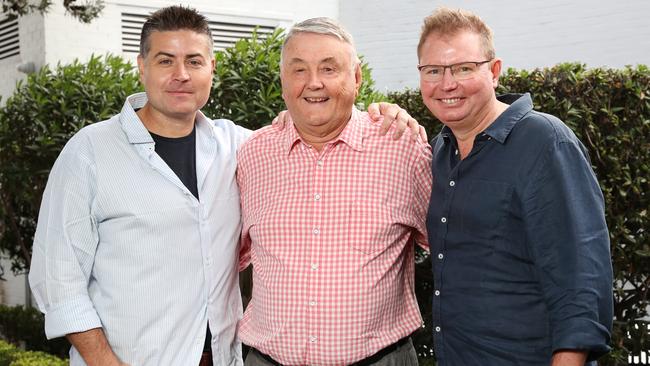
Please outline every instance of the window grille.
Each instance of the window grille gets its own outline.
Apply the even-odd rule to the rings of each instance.
[[[251,38],[253,31],[257,26],[257,35],[263,39],[273,32],[276,27],[272,25],[253,24],[253,21],[239,23],[230,21],[218,21],[209,19],[209,25],[212,33],[214,46],[215,51],[224,49],[234,45],[239,40],[245,38]],[[123,12],[121,15],[122,51],[125,53],[139,53],[139,40],[142,27],[148,15],[139,13],[129,12]]]
[[[20,54],[19,41],[19,32],[18,19],[14,19],[10,20],[5,18],[6,19],[0,20],[0,60],[15,56]]]

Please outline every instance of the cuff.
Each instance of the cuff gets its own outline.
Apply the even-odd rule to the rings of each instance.
[[[48,339],[65,336],[70,333],[82,332],[88,330],[102,327],[100,319],[89,297],[82,297],[58,304],[48,309],[45,315],[45,333]]]
[[[553,352],[561,350],[583,350],[588,352],[587,361],[595,360],[609,352],[611,348],[608,344],[610,341],[610,333],[604,325],[589,319],[571,319],[562,322],[562,326],[556,328],[553,332]]]

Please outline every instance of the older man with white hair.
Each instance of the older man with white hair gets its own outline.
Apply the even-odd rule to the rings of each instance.
[[[238,181],[242,194],[242,256],[253,263],[253,295],[239,327],[239,337],[252,347],[246,365],[417,365],[417,357],[409,335],[421,326],[422,321],[414,293],[414,241],[427,249],[425,220],[431,187],[431,149],[423,140],[410,141],[406,136],[395,142],[387,135],[382,136],[378,125],[372,123],[368,114],[353,108],[361,81],[361,68],[350,35],[335,22],[326,18],[314,18],[297,24],[289,32],[282,49],[281,74],[283,97],[294,121],[281,130],[272,125],[257,131],[238,153]]]

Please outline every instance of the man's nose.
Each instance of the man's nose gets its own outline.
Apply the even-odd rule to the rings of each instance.
[[[323,87],[323,84],[319,75],[318,72],[309,72],[308,79],[307,87],[310,89],[319,89]]]
[[[175,80],[184,81],[189,79],[189,73],[188,73],[186,65],[183,63],[177,63],[174,68],[173,73],[173,75],[172,75]]]
[[[447,68],[443,71],[443,75],[441,80],[440,81],[441,88],[444,90],[451,90],[457,87],[457,82],[453,74],[452,73],[451,68]]]

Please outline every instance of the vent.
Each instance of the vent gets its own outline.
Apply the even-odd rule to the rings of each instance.
[[[5,19],[0,21],[0,60],[15,56],[20,54],[19,43],[19,31],[18,20],[16,19],[8,20],[10,19]]]
[[[251,24],[252,22],[244,23],[216,21],[210,20],[209,25],[212,33],[215,52],[233,46],[239,39],[250,39],[254,30],[257,28],[257,33],[259,38],[264,39],[275,30],[276,27],[271,25]],[[122,49],[123,53],[138,53],[141,29],[148,15],[144,14],[128,13],[121,13]]]

